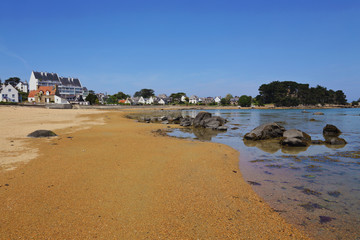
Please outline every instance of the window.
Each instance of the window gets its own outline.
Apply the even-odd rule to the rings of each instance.
[[[12,94],[12,97],[15,98],[15,94]]]
[[[8,92],[11,92],[11,89],[9,87]]]

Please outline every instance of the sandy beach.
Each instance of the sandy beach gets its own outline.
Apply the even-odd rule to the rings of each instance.
[[[306,235],[287,223],[254,193],[250,185],[243,180],[239,168],[239,152],[227,146],[214,143],[193,141],[158,135],[152,131],[168,126],[157,124],[144,124],[125,118],[126,110],[58,110],[18,107],[0,107],[0,198],[2,202],[0,206],[0,239],[156,239],[307,239]],[[27,134],[38,129],[53,129],[59,136],[47,139],[34,139],[26,138]]]

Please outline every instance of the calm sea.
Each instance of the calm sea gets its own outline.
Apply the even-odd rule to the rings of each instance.
[[[244,178],[263,199],[268,202],[271,207],[290,222],[317,239],[360,239],[360,109],[341,109],[307,110],[309,113],[304,113],[300,110],[209,110],[213,115],[220,116],[227,119],[228,132],[206,131],[202,129],[197,131],[176,129],[168,135],[179,137],[197,139],[204,141],[211,141],[226,144],[240,151],[240,169]],[[322,129],[327,124],[332,124],[338,127],[342,132],[341,138],[345,139],[349,144],[342,146],[312,145],[306,148],[282,148],[276,141],[244,142],[243,136],[257,126],[270,122],[276,122],[288,129],[296,128],[309,134],[313,140],[323,140]],[[195,117],[199,110],[183,111],[183,116]],[[325,115],[314,115],[312,113],[320,111]]]

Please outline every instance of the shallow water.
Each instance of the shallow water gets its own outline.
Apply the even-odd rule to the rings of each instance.
[[[226,144],[240,151],[240,168],[245,179],[262,198],[266,200],[273,209],[286,218],[288,222],[293,223],[316,239],[360,239],[360,109],[331,109],[321,110],[325,115],[313,115],[317,110],[307,110],[308,114],[298,110],[240,110],[217,110],[209,111],[214,115],[223,117],[230,121],[225,125],[229,127],[227,132],[221,132],[200,130],[196,131],[176,129],[168,135],[179,137],[190,138]],[[327,124],[332,124],[338,127],[342,132],[341,138],[345,139],[349,144],[339,147],[333,147],[326,145],[312,145],[306,148],[289,147],[285,148],[280,146],[276,141],[257,142],[249,141],[243,141],[243,136],[254,128],[268,122],[276,122],[288,129],[296,128],[309,134],[313,140],[323,140],[322,129]],[[183,115],[195,117],[199,110],[183,111]]]

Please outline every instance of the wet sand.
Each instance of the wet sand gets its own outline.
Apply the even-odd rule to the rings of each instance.
[[[38,150],[36,158],[9,171],[0,170],[0,198],[2,202],[0,206],[0,239],[24,238],[47,239],[198,239],[307,239],[305,235],[286,222],[254,193],[251,187],[243,180],[238,167],[239,153],[230,147],[221,144],[198,142],[157,135],[151,131],[167,126],[156,124],[142,124],[123,117],[124,113],[116,111],[88,115],[84,118],[99,123],[104,120],[105,124],[92,125],[85,129],[71,127],[56,130],[58,137],[47,139],[30,139],[22,140],[25,147]],[[81,111],[77,117],[81,120],[88,111]],[[9,129],[16,127],[10,121],[6,123]]]

